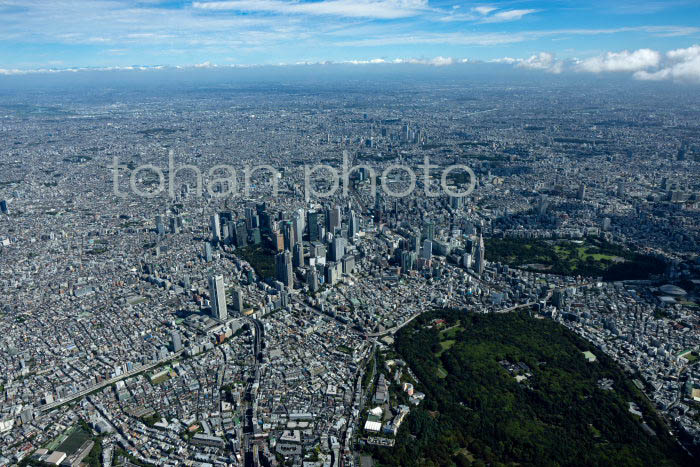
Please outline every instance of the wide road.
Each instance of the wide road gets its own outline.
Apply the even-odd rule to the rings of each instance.
[[[120,375],[90,386],[82,390],[48,404],[43,405],[37,408],[41,412],[49,410],[77,399],[81,398],[90,393],[122,380],[136,375],[173,360],[179,357],[183,352],[182,350],[165,358],[145,365]]]

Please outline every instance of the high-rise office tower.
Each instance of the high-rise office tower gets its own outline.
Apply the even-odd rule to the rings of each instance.
[[[177,234],[179,230],[177,219],[176,217],[171,217],[169,220],[170,228],[170,232],[173,234]]]
[[[425,239],[423,243],[422,254],[422,258],[426,260],[430,260],[432,257],[432,250],[433,244],[431,240],[427,239]]]
[[[292,224],[294,233],[295,244],[297,242],[301,242],[302,240],[304,228],[304,218],[303,211],[299,210],[302,212],[297,211],[294,216],[292,220]]]
[[[310,290],[314,292],[318,290],[319,286],[318,271],[317,273],[316,267],[312,267],[307,273],[306,277],[307,285],[309,286]]]
[[[225,225],[224,234],[224,239],[225,243],[229,244],[235,244],[236,231],[235,222],[233,221],[227,221]]]
[[[586,188],[585,184],[582,183],[579,185],[578,194],[577,196],[579,200],[584,200],[585,198],[586,192]]]
[[[301,242],[297,242],[293,248],[293,263],[294,267],[302,267],[304,264],[303,246]]]
[[[238,287],[233,290],[232,299],[233,297],[233,309],[238,312],[239,316],[243,311],[243,295],[242,290]]]
[[[273,234],[273,243],[276,249],[276,250],[280,252],[284,250],[284,235],[280,232],[276,232],[274,233]]]
[[[0,211],[5,214],[9,214],[9,208],[7,200],[0,200]]]
[[[412,269],[415,261],[415,253],[413,252],[405,250],[401,252],[401,270],[402,274],[405,274]]]
[[[235,236],[236,242],[236,246],[243,247],[247,246],[247,242],[248,234],[246,225],[246,221],[239,221],[236,225]]]
[[[293,247],[297,240],[295,237],[295,230],[291,222],[287,221],[283,224],[282,229],[284,237],[284,249],[291,251]]]
[[[331,211],[331,225],[329,231],[335,234],[337,230],[341,229],[342,225],[342,211],[340,206],[335,206]]]
[[[348,235],[351,240],[358,234],[359,230],[359,222],[357,216],[354,211],[351,210],[349,216],[348,231]]]
[[[384,214],[383,216],[384,209],[384,205],[383,200],[381,196],[381,192],[377,192],[375,197],[374,218],[374,222],[377,224],[381,223],[384,219]]]
[[[333,240],[331,246],[330,256],[332,261],[336,262],[341,260],[345,253],[345,239],[341,237],[337,236]]]
[[[220,320],[226,320],[228,316],[224,282],[223,275],[212,275],[209,279],[209,289],[212,313],[214,317]]]
[[[210,262],[213,260],[212,247],[210,243],[206,242],[204,245],[204,258],[206,262]]]
[[[425,239],[433,241],[435,237],[435,223],[432,221],[427,221],[424,226],[423,237]]]
[[[180,334],[175,330],[174,329],[171,333],[171,338],[173,351],[176,352],[182,350],[182,342]]]
[[[307,215],[308,220],[309,240],[312,241],[316,241],[320,239],[319,226],[319,213],[314,211],[309,211]]]
[[[416,254],[419,253],[420,249],[420,234],[416,233],[415,235],[411,235],[409,238],[409,250],[416,253]]]
[[[483,274],[485,267],[485,249],[484,245],[483,236],[480,234],[478,243],[477,244],[475,254],[475,271],[479,274]]]
[[[275,256],[276,262],[276,276],[279,281],[289,288],[293,288],[293,274],[292,257],[291,253],[287,250],[279,253]]]
[[[221,240],[220,235],[220,221],[219,216],[218,214],[214,214],[210,216],[210,229],[212,233],[212,236],[213,240],[217,242]]]

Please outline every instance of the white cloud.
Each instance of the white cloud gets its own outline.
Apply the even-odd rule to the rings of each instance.
[[[315,2],[304,2],[273,0],[234,0],[230,1],[195,2],[192,4],[194,8],[210,10],[224,10],[273,13],[282,14],[326,15],[335,16],[361,18],[392,19],[411,17],[417,15],[428,8],[428,0],[327,0]]]
[[[520,58],[506,57],[488,60],[488,63],[511,64],[519,68],[545,71],[551,73],[558,74],[564,71],[564,62],[561,60],[556,60],[554,54],[547,52],[541,52],[524,59]]]
[[[438,66],[444,66],[451,65],[455,63],[454,59],[450,57],[445,57],[439,56],[429,61],[430,66],[431,65]]]
[[[509,10],[501,11],[490,16],[482,20],[482,22],[487,23],[494,23],[512,21],[519,20],[523,17],[529,14],[535,13],[540,10],[532,9],[516,9],[514,10]]]
[[[512,64],[516,63],[521,59],[518,59],[510,57],[505,57],[501,58],[493,59],[486,61],[489,63],[499,63]]]
[[[633,52],[625,50],[621,52],[608,52],[604,55],[590,58],[578,62],[576,68],[580,71],[596,73],[607,72],[633,72],[647,69],[657,67],[661,59],[661,54],[657,51],[649,49],[640,49]]]
[[[380,58],[365,60],[352,60],[339,62],[345,64],[363,65],[372,64],[413,64],[437,66],[447,66],[459,63],[468,63],[469,59],[455,59],[451,57],[445,57],[439,56],[431,59],[421,58],[398,58],[391,60]],[[322,62],[326,64],[332,64],[336,62]]]
[[[637,71],[634,75],[635,79],[654,81],[671,80],[685,82],[695,82],[700,83],[700,45],[694,45],[689,48],[672,50],[666,53],[666,60],[660,69],[654,72],[650,72],[643,70]]]
[[[491,12],[497,10],[497,8],[490,6],[480,6],[472,8],[472,10],[482,15],[486,15]]]
[[[563,71],[564,65],[561,60],[555,60],[553,53],[541,52],[540,53],[523,60],[519,60],[517,66],[521,68],[537,70],[542,70],[551,73],[558,74]]]
[[[694,45],[684,49],[678,49],[667,52],[667,57],[672,60],[676,60],[682,62],[689,61],[694,59],[700,57],[700,45]]]

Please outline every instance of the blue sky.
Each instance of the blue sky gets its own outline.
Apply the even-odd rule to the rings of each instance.
[[[553,73],[573,71],[597,73],[627,72],[639,79],[700,81],[700,2],[696,0],[614,1],[591,0],[525,1],[374,0],[203,0],[199,1],[119,0],[0,0],[0,73],[9,74],[35,70],[145,66],[228,66],[338,62],[379,65],[384,62],[411,62],[444,67],[465,61],[491,61]]]

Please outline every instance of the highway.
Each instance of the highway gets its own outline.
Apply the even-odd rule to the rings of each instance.
[[[261,322],[252,318],[245,318],[252,327],[253,335],[253,348],[255,365],[254,370],[254,374],[249,378],[243,401],[245,408],[245,415],[243,433],[243,439],[241,443],[242,456],[246,467],[258,465],[258,461],[255,457],[255,446],[253,438],[255,433],[254,420],[256,418],[254,408],[255,403],[252,392],[252,389],[255,383],[260,383],[260,364],[262,361],[262,348],[264,333],[263,327]]]

